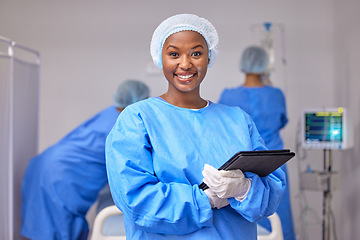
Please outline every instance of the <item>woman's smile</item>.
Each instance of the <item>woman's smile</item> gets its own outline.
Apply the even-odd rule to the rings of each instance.
[[[175,77],[177,77],[178,81],[180,81],[182,83],[189,84],[193,79],[196,74],[197,73],[174,73]]]

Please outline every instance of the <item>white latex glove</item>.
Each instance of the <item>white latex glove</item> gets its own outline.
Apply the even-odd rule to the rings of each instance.
[[[229,198],[234,197],[238,200],[241,201],[245,199],[249,190],[251,186],[251,179],[246,178],[241,170],[230,170],[226,171],[221,169],[220,171],[213,167],[207,164],[205,164],[202,174],[204,177],[203,181],[218,197],[223,198]]]
[[[208,197],[212,208],[215,208],[219,209],[228,205],[230,204],[226,198],[220,198],[209,188],[204,191]]]

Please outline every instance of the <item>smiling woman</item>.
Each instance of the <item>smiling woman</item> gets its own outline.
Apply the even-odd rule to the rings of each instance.
[[[169,18],[162,22],[155,31],[151,43],[151,54],[156,65],[161,68],[168,83],[168,90],[159,97],[154,97],[129,106],[123,111],[106,140],[106,165],[110,188],[114,202],[123,213],[127,239],[239,239],[254,240],[258,237],[256,221],[274,213],[284,190],[285,182],[283,170],[277,170],[268,176],[260,178],[257,174],[227,171],[222,177],[231,176],[231,181],[224,180],[219,184],[226,193],[221,195],[217,188],[210,186],[204,191],[198,187],[204,180],[202,173],[205,163],[217,168],[238,151],[265,150],[265,146],[251,118],[239,108],[216,104],[204,99],[200,95],[200,86],[206,75],[207,69],[214,61],[217,55],[218,35],[213,25],[205,19],[191,14],[180,14]],[[230,188],[227,182],[239,182],[237,189]]]
[[[201,98],[199,93],[200,85],[206,74],[209,61],[207,44],[204,38],[199,33],[192,31],[183,31],[174,34],[167,38],[164,44],[162,54],[164,75],[168,82],[169,82],[168,91],[159,97],[176,106],[198,109],[204,107],[208,102]]]

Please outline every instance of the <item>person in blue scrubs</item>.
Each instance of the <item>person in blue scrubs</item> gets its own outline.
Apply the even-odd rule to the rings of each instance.
[[[150,49],[154,63],[163,70],[164,76],[168,83],[168,89],[164,94],[135,103],[125,109],[120,116],[106,139],[106,165],[111,193],[115,204],[123,213],[127,239],[168,239],[234,239],[253,240],[257,239],[257,221],[274,213],[282,196],[286,184],[284,172],[280,169],[265,177],[260,178],[257,174],[238,170],[230,171],[218,171],[217,169],[238,151],[255,150],[266,150],[265,145],[249,115],[239,108],[214,103],[200,97],[200,86],[206,75],[208,67],[213,64],[217,55],[218,37],[215,27],[207,20],[192,14],[178,14],[165,19],[153,33]],[[198,187],[203,181],[209,183],[214,177],[220,179],[220,185],[211,185],[204,191]]]
[[[121,111],[126,107],[131,104],[149,97],[149,89],[144,83],[134,80],[128,80],[119,85],[114,95],[114,105],[103,110],[80,125],[55,144],[50,147],[30,161],[24,176],[22,188],[22,222],[21,235],[29,239],[40,240],[58,239],[67,240],[87,239],[89,229],[85,216],[90,207],[95,201],[99,192],[107,182],[105,159],[105,140]]]
[[[269,58],[266,51],[260,47],[256,46],[250,46],[243,51],[240,64],[241,71],[245,73],[245,81],[243,85],[238,87],[224,90],[221,95],[219,103],[239,107],[249,114],[254,121],[261,136],[264,139],[266,147],[271,150],[283,149],[283,142],[280,135],[280,131],[288,122],[286,110],[286,104],[283,92],[278,88],[263,84],[263,75],[267,69]],[[276,211],[281,219],[284,237],[285,240],[295,240],[295,235],[290,200],[289,186],[287,183],[286,190]],[[269,219],[264,219],[258,223],[270,231],[271,229]],[[287,173],[286,165],[282,165],[282,170]]]

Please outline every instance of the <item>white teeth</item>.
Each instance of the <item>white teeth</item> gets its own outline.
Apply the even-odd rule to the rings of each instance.
[[[188,79],[192,77],[193,76],[195,75],[193,74],[184,76],[180,75],[176,75],[180,78],[183,79]]]

